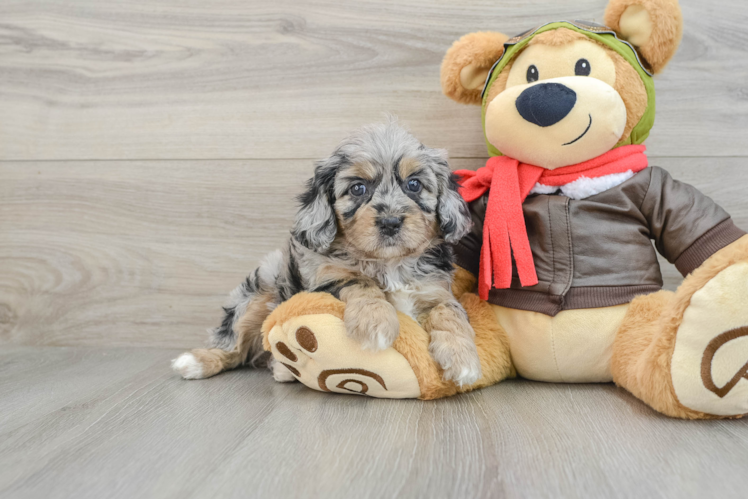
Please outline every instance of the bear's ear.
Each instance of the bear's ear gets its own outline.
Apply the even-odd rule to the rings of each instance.
[[[441,81],[442,89],[445,95],[458,102],[466,104],[479,104],[481,100],[481,93],[488,73],[493,65],[502,55],[504,48],[503,44],[509,38],[505,35],[497,32],[478,32],[468,34],[457,40],[447,52],[441,65]]]
[[[610,0],[604,18],[606,25],[616,31],[620,37],[634,45],[649,64],[653,73],[660,73],[675,53],[682,38],[683,22],[681,11],[677,0]]]

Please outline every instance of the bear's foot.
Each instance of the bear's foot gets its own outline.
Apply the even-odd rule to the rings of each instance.
[[[671,374],[674,392],[681,404],[687,408],[708,414],[723,416],[735,416],[748,413],[748,261],[742,261],[725,268],[692,295],[677,331],[671,364]]]
[[[360,344],[348,336],[343,319],[331,314],[305,314],[292,317],[274,325],[268,333],[267,340],[275,360],[287,369],[278,374],[274,369],[276,379],[286,381],[290,374],[305,385],[318,391],[365,395],[383,398],[418,398],[421,394],[419,383],[413,370],[403,355],[391,347],[375,352],[364,350]]]

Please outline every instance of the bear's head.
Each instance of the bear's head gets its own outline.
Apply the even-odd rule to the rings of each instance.
[[[454,43],[445,56],[441,70],[442,89],[447,96],[461,103],[482,105],[483,128],[489,152],[492,156],[505,155],[526,163],[550,169],[576,164],[596,157],[618,146],[643,143],[654,122],[654,89],[652,75],[660,72],[675,53],[682,35],[682,17],[677,0],[611,0],[603,17],[608,27],[580,21],[549,23],[511,38],[496,32],[479,32],[466,35]]]

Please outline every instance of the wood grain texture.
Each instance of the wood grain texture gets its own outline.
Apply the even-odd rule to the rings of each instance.
[[[34,162],[0,162],[0,255],[0,342],[47,345],[195,347],[204,343],[205,329],[218,325],[221,304],[231,290],[257,266],[262,256],[279,247],[288,236],[295,208],[294,198],[313,169],[311,160],[256,160],[250,161]],[[743,182],[727,182],[723,179],[740,179],[747,160],[740,158],[653,158],[651,163],[665,167],[677,178],[694,184],[729,210],[740,227],[748,228],[748,209]],[[673,290],[682,279],[673,266],[663,261],[667,287]],[[453,167],[478,168],[484,160],[454,160]]]
[[[478,108],[461,106],[440,95],[439,66],[445,50],[462,34],[480,30],[500,30],[512,35],[553,19],[601,19],[606,0],[576,0],[572,2],[471,0],[457,3],[446,0],[355,0],[342,4],[333,0],[221,0],[213,2],[176,0],[119,2],[95,0],[3,0],[0,11],[0,160],[118,159],[305,158],[322,156],[351,129],[381,118],[384,111],[398,114],[425,142],[448,148],[455,157],[484,157]],[[718,5],[700,0],[682,0],[686,30],[682,48],[658,81],[658,119],[649,144],[651,153],[660,156],[735,156],[748,154],[744,133],[748,125],[748,38],[745,34],[748,12],[744,0],[720,0]]]
[[[183,381],[168,371],[168,361],[177,352],[151,349],[112,348],[106,349],[17,347],[0,352],[0,497],[444,497],[743,497],[748,489],[748,420],[690,422],[664,418],[613,385],[571,385],[510,381],[470,394],[433,402],[385,400],[315,392],[297,384],[274,384],[268,371],[237,370],[205,381]]]

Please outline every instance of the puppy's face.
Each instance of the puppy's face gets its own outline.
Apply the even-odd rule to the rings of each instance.
[[[345,140],[331,157],[319,163],[307,191],[301,198],[302,206],[298,214],[293,234],[303,245],[324,252],[335,240],[351,254],[361,259],[393,259],[421,253],[437,238],[454,243],[467,233],[471,223],[466,204],[458,194],[443,150],[427,148],[395,123],[364,128]]]
[[[362,257],[379,259],[401,257],[421,252],[440,232],[436,212],[439,195],[438,183],[432,165],[418,157],[403,157],[390,164],[376,164],[366,161],[342,167],[335,179],[335,201],[334,206],[341,236],[345,239],[346,245]]]

